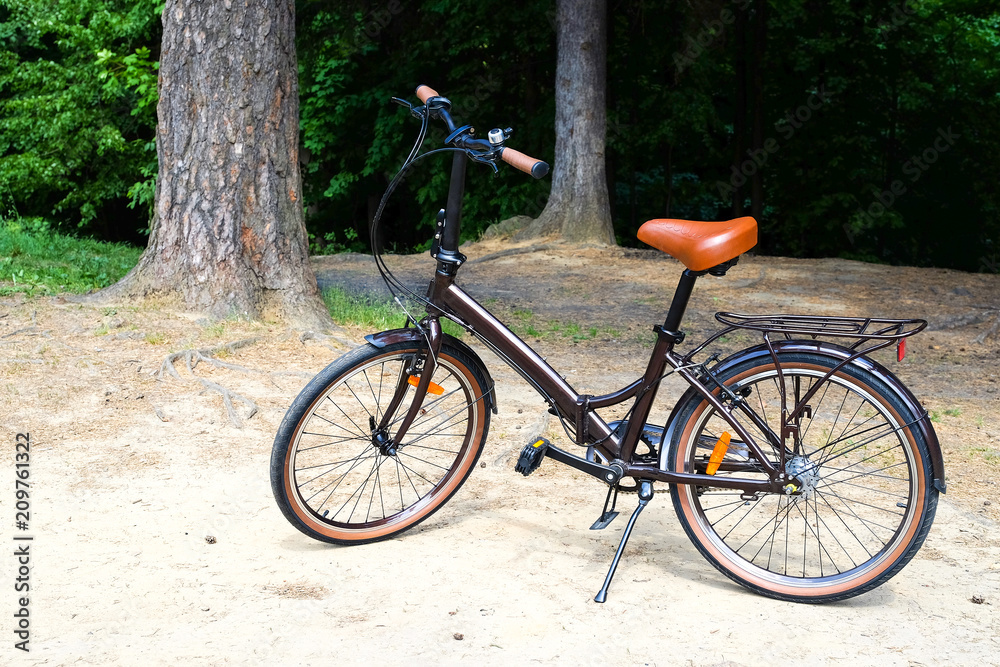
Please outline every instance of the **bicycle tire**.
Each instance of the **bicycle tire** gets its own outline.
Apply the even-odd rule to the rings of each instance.
[[[874,589],[899,572],[919,550],[933,522],[939,491],[933,486],[929,449],[916,423],[920,419],[889,386],[859,364],[843,366],[809,401],[810,413],[800,421],[802,448],[788,463],[801,473],[806,483],[802,495],[760,494],[749,500],[736,490],[688,485],[671,485],[672,504],[686,533],[701,554],[728,578],[762,595],[788,601],[815,603],[843,600]],[[723,430],[734,431],[693,388],[682,397],[665,464],[671,471],[704,472],[708,458]],[[780,408],[778,376],[771,358],[757,356],[730,365],[716,376],[720,383],[745,394],[745,403],[777,433]],[[832,356],[805,352],[778,352],[786,390],[793,393],[798,382],[799,397],[840,361]],[[743,472],[721,469],[715,474],[767,478],[763,470],[748,473],[745,468],[754,466],[751,451],[734,440],[722,461],[744,466]],[[759,442],[776,466],[778,453],[759,435]],[[738,419],[756,439],[759,432],[744,414]]]
[[[386,453],[376,443],[370,426],[381,419],[399,382],[406,383],[404,396],[390,419],[392,424],[400,421],[412,402],[415,389],[407,381],[417,376],[413,363],[427,351],[408,341],[380,347],[368,344],[351,351],[325,368],[301,391],[286,414],[274,440],[270,470],[272,488],[277,504],[290,523],[311,538],[335,544],[361,544],[389,539],[422,522],[443,506],[465,482],[478,460],[489,429],[490,413],[485,370],[465,352],[447,344],[442,346],[432,380],[438,394],[428,393],[417,417],[394,452]]]

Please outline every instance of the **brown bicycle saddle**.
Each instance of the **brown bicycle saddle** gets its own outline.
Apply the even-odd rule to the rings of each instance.
[[[639,229],[637,235],[639,240],[676,258],[693,271],[703,271],[733,259],[753,248],[757,243],[757,222],[753,217],[748,216],[726,221],[710,222],[669,219],[656,219],[645,222]]]

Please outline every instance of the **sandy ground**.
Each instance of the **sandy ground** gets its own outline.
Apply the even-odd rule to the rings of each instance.
[[[692,300],[689,332],[707,332],[714,310],[823,312],[927,317],[935,329],[914,339],[906,362],[891,365],[933,412],[945,453],[949,487],[925,546],[899,575],[873,592],[843,603],[812,607],[774,601],[743,591],[701,559],[675,519],[666,488],[661,488],[637,526],[605,605],[593,603],[626,522],[622,516],[605,531],[587,530],[599,513],[606,488],[550,461],[528,479],[513,472],[513,456],[539,430],[562,442],[538,397],[497,359],[481,352],[497,381],[499,407],[480,467],[443,511],[397,540],[343,549],[310,540],[286,523],[272,499],[267,474],[272,439],[283,413],[307,379],[366,333],[350,329],[334,338],[310,337],[277,325],[233,321],[211,324],[175,313],[167,305],[93,306],[58,298],[0,300],[0,437],[5,441],[0,499],[5,554],[0,567],[0,663],[54,665],[296,664],[482,664],[767,665],[792,661],[799,664],[1000,665],[1000,438],[1000,343],[972,341],[988,330],[1000,306],[1000,276],[876,266],[836,260],[811,261],[761,258],[746,260],[724,280],[700,283]],[[592,339],[542,335],[536,347],[580,390],[607,392],[630,381],[644,366],[642,341],[662,314],[679,266],[652,253],[559,248],[502,256],[497,246],[470,248],[463,284],[504,313],[531,311],[599,330]],[[30,654],[15,649],[16,567],[14,538],[30,535]],[[14,452],[17,433],[31,433],[29,529],[15,528]],[[317,259],[321,282],[359,289],[370,281],[371,265],[355,257]],[[214,354],[230,367],[176,364],[179,377],[157,375],[168,353],[247,340],[254,342]],[[214,382],[256,402],[255,416],[237,400],[241,429],[230,423],[221,395],[198,381]],[[396,258],[402,273],[428,265],[425,258]],[[675,399],[682,389],[674,383],[661,396]]]

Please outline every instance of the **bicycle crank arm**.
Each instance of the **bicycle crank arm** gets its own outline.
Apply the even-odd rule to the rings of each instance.
[[[595,477],[606,483],[613,485],[619,481],[624,473],[623,468],[616,464],[605,466],[571,454],[550,444],[545,451],[545,456]]]

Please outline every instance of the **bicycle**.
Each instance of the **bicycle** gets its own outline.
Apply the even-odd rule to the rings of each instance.
[[[420,319],[408,312],[405,327],[365,336],[367,342],[324,368],[297,396],[276,434],[271,462],[272,489],[282,513],[297,529],[317,540],[348,546],[391,538],[427,519],[458,491],[479,459],[497,403],[494,381],[479,355],[465,342],[442,332],[440,318],[451,319],[506,362],[541,395],[573,444],[587,448],[577,456],[541,438],[524,446],[514,469],[528,476],[546,459],[569,465],[609,485],[604,507],[592,529],[604,529],[615,517],[619,491],[635,491],[639,496],[596,601],[603,603],[627,541],[657,482],[668,483],[677,518],[700,553],[725,576],[755,592],[779,599],[813,603],[846,599],[875,588],[896,574],[916,554],[931,527],[939,495],[946,491],[942,452],[928,414],[909,390],[869,353],[895,344],[901,362],[907,338],[926,328],[924,320],[717,313],[722,328],[683,355],[674,350],[686,337],[679,325],[698,276],[722,276],[757,243],[757,223],[751,216],[724,222],[649,220],[638,230],[639,239],[675,257],[685,266],[642,377],[615,392],[597,396],[578,393],[528,345],[454,282],[465,259],[458,244],[466,169],[470,160],[497,168],[500,160],[540,179],[549,165],[505,146],[512,130],[493,129],[481,140],[470,125],[455,126],[449,100],[426,86],[419,86],[420,107],[393,97],[422,123],[412,151],[386,190],[371,226],[372,253],[383,279],[402,307],[402,296],[420,303],[426,312]],[[446,208],[439,212],[430,254],[437,266],[426,295],[414,294],[393,275],[380,255],[377,232],[384,206],[404,174],[419,159],[443,152],[454,153]],[[646,423],[660,383],[672,374],[689,384],[664,425]],[[722,359],[705,351],[710,344],[737,330],[758,332],[762,342]],[[430,120],[441,120],[449,131],[444,147],[419,154]],[[625,418],[607,423],[596,411],[632,401]]]

